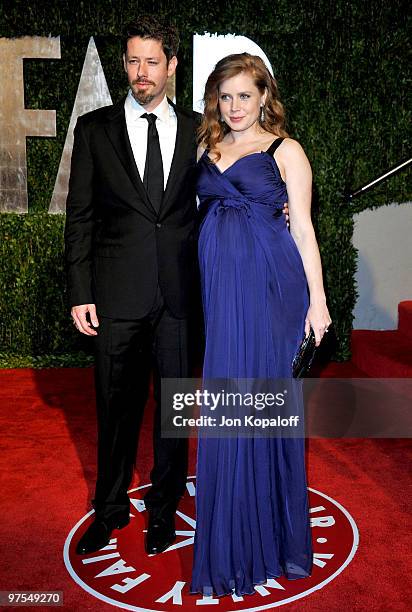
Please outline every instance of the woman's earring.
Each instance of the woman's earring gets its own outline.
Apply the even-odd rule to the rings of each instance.
[[[265,116],[264,107],[265,106],[261,105],[260,118],[260,122],[263,123],[265,119]]]

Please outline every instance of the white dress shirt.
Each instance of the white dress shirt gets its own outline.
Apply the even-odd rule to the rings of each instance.
[[[129,89],[124,106],[127,129],[130,142],[138,171],[143,182],[147,148],[147,141],[148,123],[147,119],[140,117],[145,113],[147,113],[146,109],[137,102]],[[163,165],[164,181],[164,189],[165,189],[170,171],[175,147],[177,128],[177,119],[176,114],[172,106],[168,103],[166,95],[158,106],[151,113],[157,115],[156,127],[158,132]]]

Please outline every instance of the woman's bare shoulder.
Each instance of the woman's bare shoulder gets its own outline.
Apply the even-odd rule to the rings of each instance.
[[[285,137],[280,147],[279,146],[279,150],[288,154],[296,154],[304,152],[302,145],[296,140],[290,137]]]
[[[285,163],[290,162],[302,161],[307,160],[306,154],[301,144],[296,140],[287,136],[276,151],[276,157],[285,162]]]
[[[197,152],[197,160],[198,162],[206,150],[204,146],[198,145]]]

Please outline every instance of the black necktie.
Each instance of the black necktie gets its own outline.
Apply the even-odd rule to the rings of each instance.
[[[150,200],[157,213],[159,212],[163,198],[164,182],[163,165],[158,132],[156,126],[157,115],[144,113],[141,117],[147,119],[148,123],[147,150],[143,182]]]

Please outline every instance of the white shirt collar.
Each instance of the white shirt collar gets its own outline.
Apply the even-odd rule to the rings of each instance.
[[[169,105],[166,95],[164,97],[157,107],[150,112],[156,115],[158,119],[168,124],[170,123],[170,118],[175,116],[173,107]],[[132,94],[130,88],[125,101],[125,103],[129,108],[132,111],[134,120],[140,119],[143,114],[148,112],[140,103],[139,104]]]

